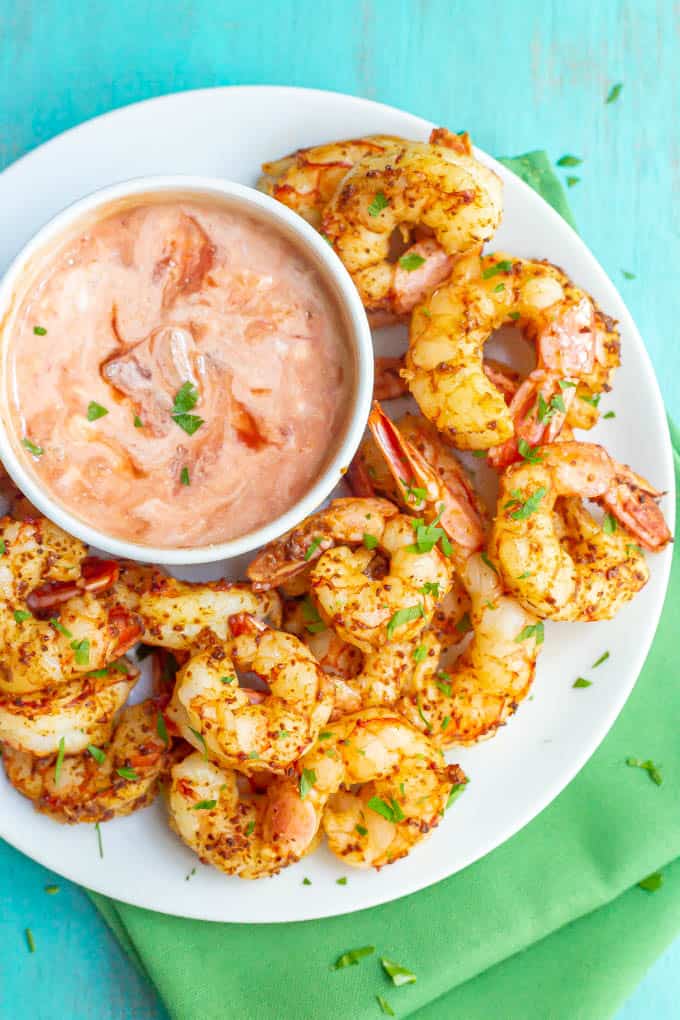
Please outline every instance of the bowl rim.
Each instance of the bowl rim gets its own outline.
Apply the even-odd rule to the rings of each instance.
[[[202,546],[166,547],[147,545],[109,535],[82,520],[52,497],[15,451],[4,416],[0,414],[0,458],[13,481],[41,513],[69,533],[92,546],[114,556],[149,563],[183,566],[220,562],[248,553],[281,536],[318,508],[342,479],[363,437],[372,400],[374,366],[372,336],[365,310],[350,274],[330,245],[304,218],[276,200],[252,187],[215,176],[175,174],[142,176],[113,183],[88,193],[60,210],[37,230],[15,256],[0,281],[0,380],[6,370],[5,335],[22,278],[36,256],[57,243],[77,221],[105,206],[130,197],[178,192],[229,199],[294,235],[305,255],[316,261],[331,286],[345,319],[349,345],[355,359],[355,377],[351,400],[352,406],[347,416],[342,439],[319,476],[298,501],[281,515],[257,529],[227,541]]]

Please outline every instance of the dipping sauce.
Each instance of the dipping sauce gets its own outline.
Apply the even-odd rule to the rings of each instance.
[[[13,429],[34,473],[57,500],[80,519],[113,536],[160,547],[202,546],[235,538],[277,518],[297,502],[316,480],[343,432],[353,384],[353,363],[342,313],[328,283],[302,250],[273,225],[224,200],[164,195],[139,198],[85,223],[37,264],[11,323],[7,353],[9,411]]]

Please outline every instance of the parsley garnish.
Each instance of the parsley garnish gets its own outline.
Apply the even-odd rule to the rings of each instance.
[[[126,766],[122,766],[124,767],[117,768],[116,772],[120,777],[129,781],[138,781],[140,777],[138,775],[135,770]]]
[[[48,885],[44,887],[45,893],[49,895],[57,895],[60,891],[60,887],[57,885]]]
[[[362,825],[358,824],[354,827],[358,834],[364,837],[368,834],[368,829]]]
[[[566,180],[567,186],[571,188],[580,182],[581,178],[576,176],[567,176]]]
[[[30,452],[37,457],[42,456],[44,452],[43,448],[33,442],[27,437],[22,438],[22,445]]]
[[[646,771],[651,779],[656,785],[661,786],[663,779],[659,766],[649,759],[644,761],[629,756],[626,760],[626,764],[631,767],[636,767]]]
[[[603,419],[612,419],[616,417],[616,413],[613,411],[609,411],[603,415]]]
[[[362,540],[363,544],[367,550],[372,550],[377,546],[378,542],[377,537],[373,535],[368,533],[364,533]]]
[[[416,975],[401,965],[393,961],[383,957],[381,961],[382,966],[387,975],[391,978],[394,985],[398,987],[407,984],[416,983]]]
[[[486,551],[482,551],[480,555],[483,562],[491,569],[492,569],[495,574],[498,574],[498,571],[496,567],[490,559]]]
[[[204,760],[208,762],[208,753],[207,746],[205,740],[203,736],[200,732],[190,726],[189,729],[199,742],[202,749]]]
[[[366,946],[350,950],[340,956],[332,966],[331,969],[334,970],[342,969],[349,966],[357,965],[362,958],[372,955],[375,951],[375,946]]]
[[[44,327],[37,325],[33,327],[33,333],[36,335],[42,336],[46,335],[47,331]]]
[[[255,828],[255,821],[251,820],[248,824],[245,830],[245,834],[246,836],[250,836],[253,832]]]
[[[99,748],[91,744],[87,746],[87,750],[94,760],[100,765],[104,763],[106,759],[105,753]]]
[[[570,154],[566,154],[557,160],[557,166],[562,167],[575,167],[582,164],[583,160],[580,158]]]
[[[170,742],[166,724],[163,714],[159,712],[157,716],[156,729],[157,734],[167,748]]]
[[[304,558],[305,562],[309,561],[319,547],[322,541],[322,536],[317,536],[313,538],[313,539],[305,553]]]
[[[180,476],[180,483],[185,486],[190,486],[190,478],[188,466],[184,466],[181,471]]]
[[[389,203],[383,191],[377,191],[368,207],[368,212],[371,217],[377,217],[381,211],[388,207]]]
[[[544,643],[544,625],[542,621],[538,621],[537,623],[525,626],[515,639],[515,643],[519,643],[532,637],[534,637],[537,645]]]
[[[459,783],[453,785],[450,790],[445,808],[445,812],[462,793],[468,783]]]
[[[79,665],[88,665],[89,661],[90,647],[89,639],[85,638],[80,640],[72,640],[70,647],[75,651],[75,662]]]
[[[407,500],[411,500],[418,503],[423,502],[427,497],[427,490],[424,488],[410,485],[403,479],[399,479],[403,487],[404,487]]]
[[[217,800],[213,799],[207,799],[196,802],[192,806],[192,810],[211,810],[215,808],[217,804]]]
[[[422,604],[417,604],[419,605],[406,607],[394,613],[387,625],[387,638],[391,639],[396,628],[424,616],[424,610]]]
[[[441,678],[435,681],[437,687],[445,696],[450,697],[452,696],[452,688],[450,680],[450,675],[443,671],[439,671],[436,676]]]
[[[533,464],[541,463],[542,459],[539,454],[537,447],[532,447],[522,436],[518,440],[518,450],[523,459]]]
[[[30,953],[35,953],[36,949],[34,938],[32,932],[30,928],[26,928],[25,931],[26,939],[28,948]]]
[[[71,632],[56,618],[51,618],[49,622],[56,630],[68,638],[72,638],[73,636]]]
[[[65,738],[61,737],[58,747],[58,752],[55,765],[54,778],[54,783],[55,787],[58,785],[65,755]]]
[[[312,882],[311,881],[308,877],[304,877],[302,881],[302,884],[307,886],[311,886]]]
[[[505,290],[505,285],[502,281],[493,288],[493,292],[498,293],[499,293]]]
[[[590,681],[582,677],[578,677],[572,685],[573,688],[586,688],[592,685],[592,681]]]
[[[299,790],[300,798],[304,800],[316,782],[317,778],[316,773],[314,769],[308,769],[304,768],[299,781]]]
[[[391,797],[389,805],[384,799],[373,796],[367,803],[367,807],[393,824],[403,820],[405,816],[399,804]]]
[[[100,824],[98,821],[95,825],[95,830],[97,834],[97,837],[99,853],[100,858],[103,859],[104,855],[103,848],[103,844],[101,832]]]
[[[537,407],[537,421],[542,424],[549,422],[554,417],[557,412],[565,412],[566,408],[562,397],[558,394],[554,395],[548,404],[539,392]]]
[[[664,880],[664,875],[660,872],[656,872],[651,874],[644,879],[637,883],[638,887],[648,892],[655,892],[659,890],[663,884]]]
[[[431,595],[436,598],[439,598],[440,592],[440,586],[439,582],[430,582],[428,581],[417,591],[424,596]]]
[[[514,507],[509,516],[514,520],[525,520],[538,510],[538,508],[547,491],[546,487],[540,487],[522,503],[520,490],[512,490],[511,495],[512,499],[506,504],[504,508],[509,508]]]
[[[607,660],[610,656],[610,652],[606,651],[593,663],[592,668],[596,668]]]
[[[455,625],[455,628],[459,633],[464,634],[472,630],[472,624],[469,612],[466,611],[460,619]]]
[[[605,104],[611,104],[617,100],[621,92],[624,84],[619,82],[615,84],[611,87],[605,100]]]
[[[417,663],[424,661],[427,656],[427,649],[425,645],[418,645],[414,650],[412,656],[414,661]]]
[[[91,422],[105,416],[109,413],[108,410],[101,405],[94,401],[91,401],[88,406],[87,411],[87,420]]]
[[[382,1013],[386,1015],[394,1017],[396,1015],[394,1011],[390,1005],[384,997],[380,995],[376,995],[376,1000],[381,1009]]]
[[[200,416],[187,413],[193,409],[198,401],[198,391],[192,382],[186,381],[176,393],[171,414],[174,421],[189,435],[193,435],[204,422]]]
[[[415,253],[410,253],[404,255],[399,258],[399,265],[406,271],[411,272],[417,269],[425,263],[426,259],[422,256]]]
[[[602,524],[602,529],[605,534],[612,534],[616,532],[617,528],[617,521],[611,514],[607,513],[604,516]]]
[[[137,428],[141,428],[143,427],[143,423],[141,419],[138,415],[134,415],[133,422],[134,427]]]
[[[626,270],[621,269],[621,271],[624,278],[628,280],[631,280],[636,279],[636,275]]]
[[[327,628],[316,607],[307,594],[301,604],[301,611],[305,624],[305,629],[310,633],[315,634],[325,631]]]
[[[486,280],[504,272],[509,272],[512,268],[512,262],[508,260],[502,260],[497,263],[484,269],[482,273],[482,278]]]
[[[425,554],[430,552],[438,541],[442,540],[442,548],[444,545],[445,533],[443,529],[437,526],[444,511],[443,504],[436,518],[427,526],[422,518],[417,518],[413,519],[412,524],[416,534],[416,541],[414,546],[407,546],[408,551]]]
[[[15,610],[13,614],[14,619],[17,623],[21,623],[27,620],[32,618],[32,614],[28,611],[24,610]]]
[[[348,880],[347,877],[343,876],[343,877],[336,879],[336,884],[344,886],[345,885],[346,885]]]
[[[587,403],[596,408],[597,408],[601,399],[602,393],[598,393],[593,395],[579,394],[579,399]]]
[[[432,725],[431,723],[424,714],[420,701],[420,697],[417,697],[416,701],[416,705],[418,713],[425,726],[427,731],[432,731]]]
[[[236,675],[231,675],[229,676],[224,676],[220,677],[220,682],[224,684],[230,684],[236,681]]]

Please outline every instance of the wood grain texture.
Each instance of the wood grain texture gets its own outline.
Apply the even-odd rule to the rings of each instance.
[[[298,0],[287,5],[264,0],[255,6],[227,0],[150,0],[137,4],[93,0],[79,4],[55,0],[0,0],[0,168],[59,132],[108,109],[170,91],[221,84],[276,83],[325,88],[354,93],[402,107],[457,129],[467,128],[486,151],[504,156],[544,146],[554,159],[570,152],[584,159],[582,166],[565,172],[581,178],[568,192],[582,235],[619,287],[639,326],[655,364],[669,410],[680,418],[680,360],[676,330],[680,315],[677,266],[680,262],[680,6],[667,0],[523,0],[519,3],[495,0]],[[0,1018],[16,1017],[17,1009],[37,1019],[150,1020],[164,1015],[154,996],[132,970],[80,891],[57,879],[63,892],[52,898],[42,892],[52,876],[5,846],[0,853]],[[670,1016],[664,1006],[678,999],[655,994],[653,982],[625,1019]],[[604,104],[609,87],[620,80],[624,86],[617,103]],[[28,925],[36,935],[37,953],[27,953],[23,932]],[[678,975],[680,952],[663,968]],[[622,269],[637,277],[626,281]]]

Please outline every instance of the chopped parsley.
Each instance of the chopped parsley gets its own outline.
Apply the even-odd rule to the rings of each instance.
[[[440,586],[439,582],[431,582],[427,581],[419,590],[419,593],[425,596],[431,595],[435,598],[439,598],[440,592]]]
[[[612,419],[616,417],[616,413],[613,411],[609,411],[603,415],[603,419],[607,420],[608,419]]]
[[[418,605],[406,607],[394,613],[387,625],[387,638],[391,639],[395,630],[399,627],[403,625],[419,618],[424,617],[425,613],[422,604],[416,604]]]
[[[452,688],[450,680],[450,675],[443,671],[437,673],[438,678],[435,682],[438,689],[447,697],[452,697]]]
[[[349,966],[357,965],[361,959],[371,955],[375,952],[375,946],[365,946],[359,948],[350,950],[340,956],[332,966],[331,970],[337,970],[345,968]]]
[[[55,617],[54,617],[49,620],[51,626],[66,637],[71,638],[73,637],[72,633]]]
[[[399,263],[400,267],[409,272],[416,270],[426,262],[426,259],[422,256],[415,253],[409,253],[399,257]]]
[[[138,775],[135,770],[127,766],[123,766],[116,769],[116,772],[118,776],[129,781],[138,781],[140,777]]]
[[[343,877],[336,879],[336,884],[342,886],[347,885],[348,880],[346,876],[343,876]]]
[[[422,518],[415,518],[411,522],[415,532],[416,540],[414,545],[407,547],[408,551],[424,554],[431,552],[437,542],[441,540],[443,545],[443,541],[446,536],[444,530],[438,526],[440,520],[444,510],[444,506],[442,505],[438,514],[431,524],[426,524]]]
[[[199,399],[198,390],[192,382],[186,381],[180,388],[175,395],[173,407],[171,413],[173,420],[189,435],[193,435],[204,422],[200,416],[188,413],[195,407]]]
[[[38,457],[42,456],[44,452],[43,448],[36,444],[31,440],[27,437],[22,438],[22,445],[31,453],[35,456]]]
[[[229,684],[233,683],[238,679],[234,674],[229,676],[224,676],[220,677],[220,682],[224,684]]]
[[[198,731],[191,727],[188,727],[190,731],[198,741],[203,753],[203,757],[205,761],[208,761],[208,752],[206,743],[204,738],[202,734]]]
[[[493,288],[493,292],[498,293],[499,293],[505,290],[505,285],[502,281]]]
[[[570,154],[566,154],[557,160],[557,166],[562,167],[575,167],[582,164],[583,160],[580,158]]]
[[[486,280],[491,278],[501,273],[512,271],[512,262],[508,260],[502,260],[484,269],[482,273],[482,278]]]
[[[317,536],[313,538],[313,539],[305,553],[304,558],[305,562],[309,561],[321,544],[322,540],[322,536]]]
[[[482,551],[480,555],[482,560],[488,567],[492,569],[495,574],[498,574],[498,571],[496,567],[490,559],[486,551]]]
[[[63,764],[65,753],[65,738],[62,736],[59,742],[54,774],[54,782],[55,788],[59,783],[59,781]]]
[[[571,188],[580,182],[581,178],[577,176],[567,176],[566,180],[567,186]]]
[[[621,271],[624,278],[628,280],[632,280],[636,279],[636,275],[630,272],[631,271],[624,270],[622,269]]]
[[[595,668],[602,664],[609,659],[610,655],[610,651],[606,651],[593,663],[592,668]]]
[[[612,534],[616,532],[617,528],[617,521],[611,514],[607,513],[604,516],[602,524],[602,529],[605,534]]]
[[[246,836],[250,836],[253,832],[255,828],[255,821],[251,820],[248,824],[245,830],[245,834]]]
[[[468,633],[472,628],[472,624],[469,612],[466,611],[460,619],[455,625],[455,630],[462,634]]]
[[[364,533],[362,540],[364,547],[368,550],[372,550],[377,546],[378,542],[377,537],[369,533]]]
[[[217,799],[206,799],[197,802],[192,805],[192,810],[212,810],[216,807],[217,803]]]
[[[102,860],[104,856],[102,836],[101,833],[100,823],[98,821],[95,825],[95,829],[97,836],[99,855]]]
[[[623,83],[620,82],[613,85],[610,89],[605,100],[605,104],[611,104],[617,100],[623,88]]]
[[[368,212],[371,217],[377,217],[381,211],[388,207],[389,203],[383,191],[377,191],[368,207]]]
[[[579,399],[587,403],[596,408],[597,408],[600,402],[602,394],[600,393],[591,395],[585,394],[579,394]]]
[[[90,652],[90,643],[89,639],[85,638],[84,639],[71,641],[70,647],[74,650],[76,665],[88,665]]]
[[[187,466],[184,466],[181,471],[180,476],[180,483],[185,486],[189,486],[191,484],[190,479],[189,470]]]
[[[253,750],[254,751],[250,751],[248,755],[248,759],[252,760],[256,760],[260,758],[259,753]]]
[[[403,820],[405,816],[399,804],[392,797],[389,804],[381,798],[374,796],[367,801],[367,807],[393,824]]]
[[[157,734],[167,748],[170,742],[165,720],[163,715],[159,712],[157,716],[156,729]]]
[[[426,728],[428,732],[432,730],[432,725],[425,715],[423,711],[419,696],[416,700],[416,705],[418,713]]]
[[[559,387],[563,390],[576,387],[577,383],[571,380],[567,379],[563,379],[559,381]]]
[[[405,967],[387,958],[383,957],[381,960],[381,964],[385,972],[391,979],[393,984],[398,987],[407,984],[411,984],[416,982],[416,975]]]
[[[647,772],[651,780],[658,786],[662,785],[663,779],[659,766],[649,759],[644,761],[633,757],[626,758],[626,764],[631,767],[637,767]]]
[[[532,447],[522,436],[518,440],[518,450],[522,458],[532,464],[541,463],[542,459],[540,456],[536,447]]]
[[[26,928],[25,931],[26,940],[29,952],[35,954],[36,948],[34,939],[33,934],[30,928]]]
[[[311,880],[307,877],[306,877],[302,879],[302,884],[306,886],[311,886],[312,884]]]
[[[141,428],[143,427],[143,423],[139,415],[134,415],[133,422],[134,427],[137,428]]]
[[[452,786],[448,796],[447,802],[445,806],[445,810],[448,810],[449,808],[462,793],[468,783],[457,783]]]
[[[376,1000],[383,1014],[394,1017],[396,1015],[389,1003],[384,997],[380,995],[376,995]]]
[[[41,326],[37,325],[33,327],[33,333],[39,336],[43,336],[47,334],[47,330]]]
[[[94,401],[90,401],[87,410],[87,421],[92,422],[109,414],[108,410],[98,403]]]
[[[24,610],[15,610],[13,614],[15,622],[20,623],[32,618],[32,614],[28,611]]]
[[[523,502],[520,490],[512,490],[510,494],[512,498],[505,504],[504,509],[513,509],[509,516],[514,520],[525,520],[538,510],[540,504],[547,492],[546,488],[541,486]]]
[[[355,827],[356,832],[361,836],[364,837],[368,834],[368,830],[364,825],[357,824]]]
[[[427,656],[427,650],[426,646],[421,644],[416,647],[413,652],[412,655],[413,660],[417,663],[419,663],[425,660]]]
[[[105,753],[99,748],[91,744],[87,746],[87,750],[94,760],[100,765],[104,763],[106,759]]]
[[[544,626],[543,621],[538,621],[537,623],[525,626],[518,635],[515,640],[516,644],[533,637],[538,645],[542,644],[544,641]]]
[[[590,681],[582,677],[578,677],[572,685],[573,688],[586,688],[592,685],[592,681]]]
[[[299,794],[301,799],[304,800],[317,781],[317,776],[314,769],[308,769],[304,768],[299,781]]]
[[[4,555],[6,551],[6,544],[3,538],[0,541],[0,555]]]
[[[648,892],[655,892],[659,890],[663,884],[664,880],[664,875],[660,872],[656,872],[651,874],[644,879],[637,883],[638,887]]]
[[[427,497],[427,491],[425,488],[409,485],[404,479],[400,479],[400,481],[405,490],[407,500],[419,503],[424,501]]]
[[[520,312],[516,311],[514,311],[509,314],[509,318],[514,321],[520,320],[521,316]]]
[[[311,598],[307,594],[301,604],[301,611],[303,619],[305,622],[305,629],[310,633],[315,634],[325,631],[327,628]]]
[[[49,895],[57,895],[60,891],[60,887],[57,885],[48,885],[44,887],[45,893]]]
[[[554,395],[548,404],[544,399],[543,395],[539,393],[537,404],[537,419],[539,423],[544,424],[550,421],[558,411],[564,413],[566,409],[563,398],[558,394]]]

